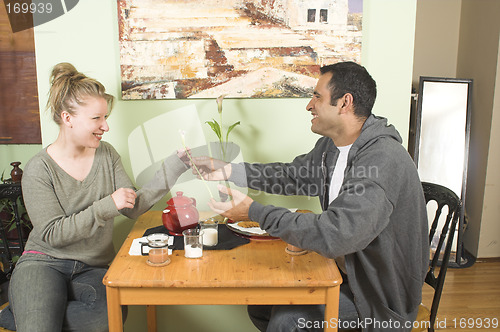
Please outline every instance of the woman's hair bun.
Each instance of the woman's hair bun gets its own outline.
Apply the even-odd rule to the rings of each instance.
[[[66,79],[70,78],[76,75],[80,74],[72,64],[68,63],[59,63],[53,67],[50,83],[52,84],[56,81],[63,78]]]

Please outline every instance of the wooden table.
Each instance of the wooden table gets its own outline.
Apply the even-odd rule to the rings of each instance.
[[[204,305],[295,304],[326,304],[325,321],[334,323],[338,317],[339,289],[342,280],[335,261],[313,253],[300,256],[291,256],[285,252],[286,243],[280,240],[264,241],[255,241],[231,250],[204,250],[202,259],[188,259],[184,257],[184,251],[174,251],[171,257],[171,263],[164,267],[152,267],[146,264],[147,256],[132,256],[128,254],[133,239],[141,237],[146,229],[161,225],[161,211],[149,211],[139,218],[122,246],[104,278],[103,282],[107,289],[109,332],[123,331],[121,305],[147,305],[148,331],[156,331],[156,305]],[[336,331],[335,326],[329,326],[325,331]]]

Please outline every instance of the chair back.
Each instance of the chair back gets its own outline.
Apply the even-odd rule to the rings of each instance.
[[[426,205],[431,201],[435,201],[437,206],[430,229],[429,236],[429,243],[431,244],[438,228],[439,221],[444,207],[448,206],[448,211],[442,227],[436,249],[431,255],[430,264],[425,280],[435,291],[430,312],[430,331],[434,331],[434,325],[443,288],[447,269],[452,248],[453,240],[462,207],[461,201],[457,195],[449,189],[443,186],[426,182],[422,182]],[[440,265],[440,269],[436,276],[436,267]],[[444,252],[441,254],[444,245]]]
[[[19,243],[16,245],[21,253],[24,251],[24,245],[23,234],[21,226],[21,217],[19,211],[17,202],[19,198],[22,198],[22,192],[21,183],[0,184],[0,199],[9,199],[14,215],[14,220],[19,238]],[[0,238],[2,242],[0,248],[7,261],[8,266],[4,266],[3,272],[9,280],[14,267],[12,245],[9,241],[6,234],[6,230],[4,227],[2,220],[0,220]]]

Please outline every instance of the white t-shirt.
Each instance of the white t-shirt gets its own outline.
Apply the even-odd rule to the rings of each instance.
[[[343,182],[345,169],[347,165],[348,155],[352,144],[347,146],[337,147],[340,153],[336,163],[330,185],[329,192],[329,203],[331,203],[338,195],[341,188]],[[335,258],[336,263],[342,271],[347,274],[345,267],[345,256],[340,256]]]
[[[331,203],[338,195],[343,182],[345,169],[347,165],[348,154],[352,144],[347,146],[337,147],[340,151],[340,154],[337,160],[334,170],[330,185],[329,194],[329,203]]]

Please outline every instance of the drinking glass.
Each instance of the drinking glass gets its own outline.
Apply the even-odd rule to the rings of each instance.
[[[203,245],[206,246],[214,246],[218,244],[218,221],[212,218],[205,220],[203,220],[199,222],[200,228],[203,232]]]
[[[202,257],[203,253],[203,231],[194,227],[193,229],[187,229],[182,232],[184,240],[184,244],[185,256],[187,258],[198,258]]]

